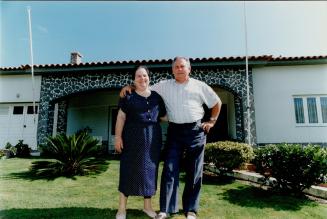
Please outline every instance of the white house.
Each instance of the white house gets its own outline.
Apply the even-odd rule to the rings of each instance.
[[[223,101],[223,106],[219,120],[217,124],[208,137],[208,141],[225,140],[229,139],[243,141],[250,135],[253,144],[262,144],[286,142],[291,143],[310,143],[327,144],[327,56],[301,57],[284,57],[258,56],[249,58],[250,88],[250,131],[247,128],[246,85],[244,57],[219,57],[213,58],[191,59],[192,69],[192,76],[204,81],[214,88]],[[166,78],[172,78],[171,69],[171,60],[152,60],[94,63],[80,63],[80,57],[73,56],[71,63],[59,65],[55,64],[43,65],[35,65],[34,70],[34,96],[33,92],[30,66],[12,67],[0,67],[0,149],[8,142],[14,145],[21,139],[33,149],[37,149],[37,143],[44,143],[47,136],[59,133],[71,134],[86,127],[91,128],[91,134],[102,140],[103,144],[107,145],[109,151],[113,149],[114,125],[117,111],[118,93],[121,87],[131,82],[129,74],[137,64],[147,65],[152,73],[151,79],[153,83]],[[33,101],[37,103],[34,117],[33,113]]]
[[[260,68],[253,68],[254,99],[257,143],[273,143],[278,142],[301,143],[327,143],[327,64],[318,64],[316,65],[268,66]]]

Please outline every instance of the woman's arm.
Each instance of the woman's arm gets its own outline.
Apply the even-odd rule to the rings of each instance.
[[[115,127],[115,151],[119,153],[121,153],[123,148],[123,146],[122,133],[126,118],[126,115],[120,108],[117,115],[117,119]]]

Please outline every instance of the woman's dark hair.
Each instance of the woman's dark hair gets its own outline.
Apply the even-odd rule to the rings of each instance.
[[[131,73],[132,78],[132,82],[135,78],[136,71],[141,68],[145,69],[149,77],[150,77],[150,72],[148,68],[146,66],[142,65],[141,66],[137,66]]]

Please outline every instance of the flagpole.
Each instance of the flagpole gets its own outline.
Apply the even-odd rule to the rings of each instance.
[[[246,89],[247,102],[246,106],[247,112],[247,130],[248,134],[247,139],[247,143],[252,145],[251,138],[251,125],[250,106],[250,99],[249,94],[250,96],[249,82],[248,63],[248,49],[247,40],[248,42],[247,35],[247,25],[246,12],[246,8],[245,1],[243,1],[243,6],[244,14],[243,12],[244,18],[244,28],[245,46],[245,56],[246,74]]]
[[[34,72],[34,66],[33,53],[32,36],[31,19],[31,11],[30,7],[27,8],[28,16],[29,31],[29,35],[30,53],[31,70],[32,82],[32,87],[33,105],[33,116],[34,124],[36,123],[36,119],[35,114],[36,114],[35,109],[36,109],[35,102],[35,89]]]

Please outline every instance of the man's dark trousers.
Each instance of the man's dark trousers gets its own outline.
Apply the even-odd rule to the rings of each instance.
[[[160,203],[160,211],[170,213],[178,213],[178,194],[179,178],[180,162],[183,154],[185,151],[185,169],[186,175],[185,182],[185,186],[182,199],[183,203],[183,212],[197,212],[199,205],[199,198],[202,182],[204,151],[204,147],[206,140],[206,136],[201,126],[201,120],[193,123],[175,124],[177,123],[169,123],[168,132],[164,157],[164,166],[161,178]]]

